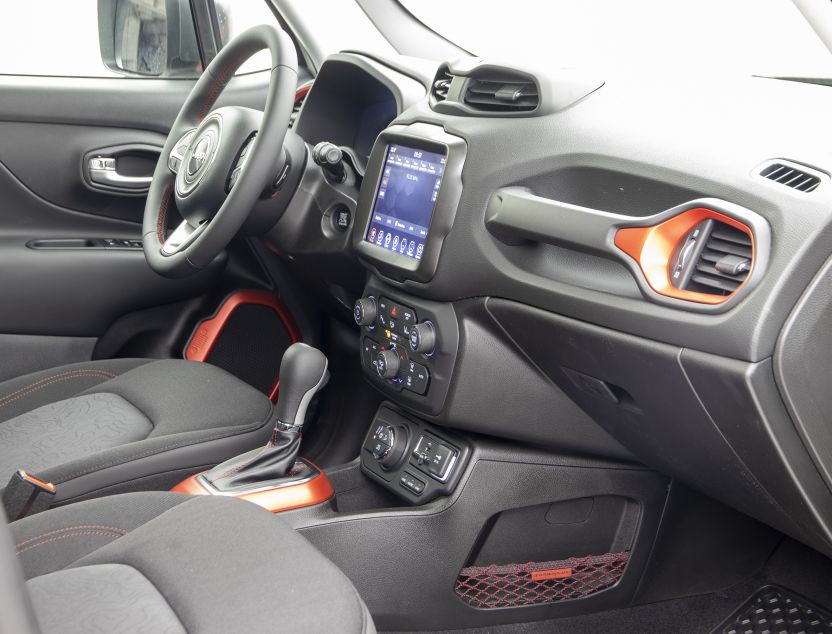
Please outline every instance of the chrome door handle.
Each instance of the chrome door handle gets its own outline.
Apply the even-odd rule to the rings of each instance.
[[[153,177],[147,176],[138,177],[134,176],[126,176],[119,173],[116,168],[116,159],[112,157],[99,156],[90,158],[88,165],[89,177],[92,182],[109,187],[137,192],[148,191],[152,178]]]

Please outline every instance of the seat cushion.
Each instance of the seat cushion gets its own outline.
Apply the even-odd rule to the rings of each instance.
[[[22,465],[30,472],[39,472],[50,467],[86,457],[125,444],[142,440],[148,437],[154,428],[150,420],[134,406],[118,395],[104,393],[100,394],[85,394],[43,406],[0,424],[0,467],[5,475],[14,470],[14,465]]]
[[[84,363],[24,377],[0,384],[0,486],[6,483],[16,469],[23,468],[59,485],[56,504],[97,495],[134,490],[166,489],[194,473],[261,444],[268,438],[272,405],[267,396],[213,365],[179,360],[118,360]]]
[[[164,598],[147,578],[134,568],[119,564],[101,564],[52,573],[30,580],[26,585],[32,601],[39,608],[35,616],[42,632],[60,632],[64,634],[81,634],[118,632],[122,634],[157,632],[168,634],[186,634],[186,630]]]
[[[370,633],[375,631],[368,613],[349,580],[313,546],[276,516],[250,503],[227,497],[195,497],[157,492],[120,495],[86,501],[29,517],[9,525],[41,632],[195,632],[278,631]]]

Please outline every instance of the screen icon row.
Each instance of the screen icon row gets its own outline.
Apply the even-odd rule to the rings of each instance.
[[[374,227],[370,230],[369,241],[392,251],[396,251],[401,254],[421,259],[424,249],[424,244],[412,239],[400,236],[391,232],[385,232]]]

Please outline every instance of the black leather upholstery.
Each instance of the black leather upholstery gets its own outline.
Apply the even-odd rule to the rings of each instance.
[[[272,403],[263,394],[220,369],[210,365],[178,360],[113,360],[76,364],[0,383],[0,488],[17,468],[23,468],[59,485],[56,503],[132,490],[167,489],[191,474],[266,443],[271,432]]]
[[[55,509],[0,527],[0,561],[7,563],[0,570],[0,588],[6,579],[19,583],[21,571],[30,602],[17,591],[0,598],[0,630],[11,617],[20,634],[94,632],[289,632],[374,634],[375,630],[368,611],[348,579],[336,567],[278,517],[248,502],[222,497],[196,497],[160,492],[147,492],[106,497]],[[10,528],[16,561],[7,560],[12,546],[5,534]],[[32,605],[37,624],[25,628]]]

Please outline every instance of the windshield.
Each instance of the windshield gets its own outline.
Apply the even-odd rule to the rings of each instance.
[[[426,25],[447,39],[477,56],[539,68],[547,66],[599,69],[608,72],[675,72],[736,73],[777,76],[832,77],[832,55],[793,3],[789,0],[515,0],[504,3],[484,3],[480,0],[399,0],[403,6]]]

